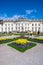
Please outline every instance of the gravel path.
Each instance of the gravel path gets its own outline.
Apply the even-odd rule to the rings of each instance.
[[[0,44],[0,65],[43,65],[43,44],[39,44],[36,46],[30,49],[23,53],[22,53],[11,47],[7,46],[7,44]]]

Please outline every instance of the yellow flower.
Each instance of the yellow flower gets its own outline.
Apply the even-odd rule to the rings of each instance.
[[[0,41],[6,40],[11,38],[0,38]]]
[[[12,41],[18,44],[24,45],[30,42],[31,41],[29,41],[26,39],[19,39],[14,41]]]
[[[37,38],[35,39],[43,40],[43,38]]]

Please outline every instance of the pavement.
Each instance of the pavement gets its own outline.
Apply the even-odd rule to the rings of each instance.
[[[25,35],[25,37],[34,38],[43,38],[43,36],[39,36],[31,35],[33,36],[29,35]]]
[[[34,47],[25,51],[26,52],[22,53],[11,47],[7,46],[7,44],[0,44],[0,65],[43,65],[43,44],[39,44],[38,42],[37,46]]]
[[[13,35],[9,36],[0,36],[0,38],[13,38],[20,37],[20,35]]]

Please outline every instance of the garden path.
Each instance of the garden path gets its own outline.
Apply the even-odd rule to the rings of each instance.
[[[22,53],[11,47],[7,46],[7,44],[0,44],[0,65],[43,65],[43,44],[39,44],[36,46],[30,49],[23,53]]]

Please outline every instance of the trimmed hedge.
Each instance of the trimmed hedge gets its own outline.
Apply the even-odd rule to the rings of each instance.
[[[12,46],[11,47],[16,49],[17,50],[21,52],[24,52],[29,49],[35,46],[36,46],[36,44],[32,44],[32,45],[25,48],[20,48],[17,46],[10,44],[8,44],[8,46]]]

